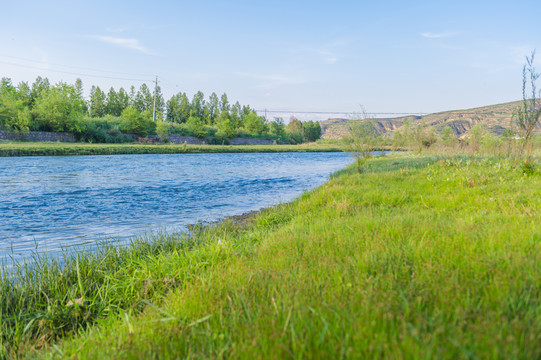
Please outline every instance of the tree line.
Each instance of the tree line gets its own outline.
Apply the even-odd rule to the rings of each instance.
[[[213,92],[207,99],[200,90],[190,99],[184,91],[174,95],[166,102],[159,86],[153,91],[144,83],[137,89],[132,85],[128,91],[121,87],[117,92],[112,86],[106,93],[97,86],[91,86],[89,99],[85,101],[82,81],[78,78],[73,85],[62,82],[52,85],[47,78],[38,77],[31,85],[24,81],[15,86],[9,78],[2,78],[0,85],[0,129],[22,133],[34,131],[71,132],[81,141],[100,142],[113,142],[134,141],[133,135],[140,137],[155,135],[165,138],[169,135],[190,135],[213,140],[221,140],[238,136],[268,138],[288,143],[298,143],[319,140],[321,129],[319,123],[310,121],[303,123],[293,117],[287,126],[282,118],[274,118],[271,122],[259,115],[249,106],[230,102],[226,93],[219,96]]]

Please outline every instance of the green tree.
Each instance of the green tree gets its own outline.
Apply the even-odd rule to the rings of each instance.
[[[191,109],[191,105],[187,96],[186,93],[182,93],[180,97],[180,104],[179,115],[180,123],[184,123],[187,122],[190,116]]]
[[[248,133],[257,134],[261,134],[265,133],[266,129],[267,128],[263,117],[258,116],[256,112],[254,111],[253,111],[244,117],[244,128]]]
[[[10,131],[21,132],[27,132],[29,128],[30,116],[30,112],[28,107],[26,104],[27,100],[12,84],[10,78],[2,78],[0,85],[0,128]]]
[[[89,103],[90,115],[92,117],[103,117],[106,112],[105,108],[106,104],[106,94],[98,87],[92,86],[90,93],[90,99]]]
[[[155,103],[156,119],[163,119],[163,116],[165,108],[165,103],[160,85],[156,87],[155,99]],[[154,107],[154,98],[153,101],[152,107]]]
[[[31,92],[31,106],[32,108],[38,98],[45,95],[50,89],[51,88],[49,80],[46,78],[42,78],[38,76],[35,81],[32,85]]]
[[[222,137],[232,138],[236,136],[237,136],[237,130],[234,124],[231,119],[229,112],[225,110],[223,110],[220,115],[217,121],[217,125],[218,131],[217,136]]]
[[[306,142],[312,142],[318,140],[321,136],[321,128],[319,122],[308,121],[303,124],[303,140]]]
[[[135,109],[142,113],[153,110],[154,102],[154,97],[145,83],[143,83],[135,96],[133,105]]]
[[[31,106],[32,102],[31,93],[31,89],[28,83],[26,82],[20,82],[17,87],[18,97],[22,100],[24,105],[27,106]]]
[[[132,85],[130,88],[129,95],[129,105],[127,106],[131,107],[136,108],[136,91],[135,86]]]
[[[152,121],[147,118],[140,112],[136,109],[132,107],[128,107],[122,112],[121,116],[124,122],[126,131],[132,134],[143,137],[147,136],[151,132],[152,128]]]
[[[276,117],[278,118],[274,118],[274,121],[270,122],[269,125],[269,130],[271,134],[279,138],[285,137],[285,124],[282,118]]]
[[[199,91],[193,96],[193,97],[191,105],[191,114],[201,120],[204,118],[205,101],[203,92]]]
[[[230,106],[226,92],[225,94],[224,92],[221,96],[220,100],[219,109],[220,112],[226,111],[229,112],[230,110]]]
[[[236,128],[242,128],[243,124],[241,120],[242,108],[239,102],[237,101],[231,108],[231,119],[233,123],[234,123]]]
[[[207,108],[206,114],[207,116],[206,123],[210,125],[213,125],[218,117],[220,113],[219,110],[219,100],[217,94],[213,92],[209,97],[209,99],[207,103],[206,104],[206,110]]]
[[[190,116],[187,122],[188,128],[193,131],[194,136],[201,138],[207,137],[208,133],[206,130],[203,122],[202,119],[194,115],[193,115],[191,116]]]
[[[164,138],[168,136],[169,134],[169,124],[166,122],[160,119],[156,122],[156,133],[160,138]]]
[[[377,132],[372,119],[362,118],[364,119],[350,122],[349,130],[347,135],[343,137],[343,150],[351,155],[355,160],[358,172],[362,173],[364,170],[363,166],[370,157],[377,137]]]
[[[293,143],[302,143],[303,139],[303,127],[302,122],[293,116],[291,116],[288,125],[288,129],[290,136],[289,136]]]
[[[33,111],[37,119],[44,129],[56,132],[66,132],[79,133],[83,128],[83,117],[85,113],[85,103],[74,87],[62,82],[54,86],[44,95],[38,98]]]
[[[130,98],[128,94],[125,89],[121,87],[118,92],[117,95],[117,101],[120,112],[118,116],[120,116],[123,110],[130,106]]]
[[[444,146],[452,146],[457,140],[457,138],[453,130],[449,126],[445,126],[442,131],[441,134],[441,139]]]
[[[77,78],[74,85],[75,91],[77,95],[81,98],[84,98],[83,82],[82,81],[80,78]]]
[[[115,116],[120,116],[122,112],[122,110],[117,92],[115,91],[113,87],[112,86],[107,94],[104,107],[104,113],[107,114]]]
[[[176,94],[171,97],[166,103],[166,119],[168,122],[179,123],[181,122],[180,117],[180,103],[181,99],[180,98],[180,94]]]

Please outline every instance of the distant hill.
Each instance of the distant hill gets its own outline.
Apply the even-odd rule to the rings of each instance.
[[[495,134],[501,135],[504,129],[510,129],[513,113],[519,105],[520,101],[506,103],[463,110],[446,111],[422,116],[408,116],[392,118],[380,118],[374,119],[380,133],[386,133],[391,132],[400,128],[407,122],[411,125],[423,124],[433,128],[438,134],[446,127],[451,128],[457,136],[462,137],[477,123],[482,123],[487,130]],[[349,130],[350,123],[356,120],[341,119],[337,118],[327,120],[320,122],[322,130],[322,139],[341,139]]]

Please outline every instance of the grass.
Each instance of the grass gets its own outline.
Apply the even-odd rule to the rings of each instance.
[[[351,167],[335,175],[328,183],[294,202],[268,209],[241,222],[231,220],[212,227],[197,227],[180,239],[160,235],[152,245],[144,242],[129,248],[73,258],[61,274],[48,264],[32,275],[20,275],[15,288],[2,283],[2,290],[15,305],[7,308],[2,304],[2,338],[5,355],[53,358],[443,358],[489,358],[532,359],[541,357],[541,227],[539,219],[541,204],[541,175],[535,171],[528,175],[505,159],[464,156],[388,156],[369,160],[362,175]],[[82,298],[82,305],[67,306],[68,301]],[[13,319],[10,326],[4,325],[7,318]]]
[[[0,142],[0,156],[42,156],[89,155],[137,154],[201,153],[222,153],[227,152],[231,153],[252,152],[301,152],[324,151],[341,151],[339,146],[332,144],[311,144],[289,145],[221,145],[169,144],[98,144],[76,143],[11,142]]]

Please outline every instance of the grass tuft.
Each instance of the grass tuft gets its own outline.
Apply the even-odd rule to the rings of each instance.
[[[327,184],[300,197],[297,201],[260,212],[243,220],[233,219],[211,226],[197,226],[181,237],[158,236],[123,250],[105,246],[100,253],[65,258],[65,270],[50,262],[39,268],[23,267],[16,282],[1,283],[8,300],[2,299],[2,349],[7,356],[26,355],[32,357],[63,358],[443,358],[541,358],[541,227],[538,222],[541,205],[541,176],[527,176],[508,160],[496,157],[452,156],[388,156],[369,160],[361,175],[352,167],[334,176]]]

